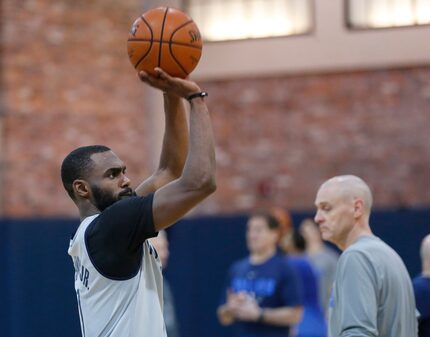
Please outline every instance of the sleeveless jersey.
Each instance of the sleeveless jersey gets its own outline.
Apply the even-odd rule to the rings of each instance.
[[[140,267],[136,275],[128,279],[114,279],[103,275],[93,263],[86,244],[85,232],[90,225],[100,214],[84,218],[75,235],[70,242],[68,253],[73,259],[75,271],[75,285],[82,333],[83,337],[167,337],[163,316],[163,296],[161,266],[157,253],[148,240],[143,241],[142,258]]]

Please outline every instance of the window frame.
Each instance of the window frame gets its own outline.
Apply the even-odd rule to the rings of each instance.
[[[215,40],[207,39],[202,31],[200,31],[204,43],[225,43],[246,41],[253,40],[277,39],[284,38],[290,38],[314,35],[316,30],[316,7],[315,0],[307,0],[309,3],[309,10],[310,26],[308,31],[301,33],[297,33],[285,35],[269,36],[256,37],[234,38],[227,39],[223,40]],[[190,4],[191,0],[182,0],[182,7],[185,12],[190,13]],[[195,23],[199,26],[197,22]]]
[[[366,26],[366,27],[354,25],[351,21],[350,12],[351,2],[355,0],[343,0],[344,11],[343,9],[344,15],[344,24],[347,29],[352,32],[357,31],[357,32],[362,31],[374,31],[400,29],[406,29],[422,27],[429,27],[430,23],[423,24],[419,24],[415,23],[413,24],[393,26],[379,27]],[[412,2],[414,0],[408,0]]]

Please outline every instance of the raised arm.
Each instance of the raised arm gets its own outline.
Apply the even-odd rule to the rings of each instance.
[[[203,97],[196,97],[190,101],[190,119],[189,144],[188,153],[182,174],[179,178],[156,190],[153,203],[153,219],[156,230],[160,230],[174,223],[196,205],[209,195],[214,192],[216,188],[215,177],[215,158],[214,143],[211,124],[208,110]],[[143,81],[156,88],[183,98],[187,98],[191,95],[201,91],[197,84],[191,81],[171,77],[157,67],[156,72],[160,75],[156,78],[143,73],[141,77]]]
[[[188,149],[188,127],[186,117],[186,113],[183,99],[175,94],[169,93],[164,93],[165,129],[161,154],[158,168],[153,175],[140,184],[136,189],[137,195],[142,196],[150,194],[166,184],[178,178],[182,173]]]

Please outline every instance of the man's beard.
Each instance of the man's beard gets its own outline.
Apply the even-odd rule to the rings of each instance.
[[[97,186],[92,184],[91,188],[93,196],[93,201],[96,207],[101,211],[105,210],[107,208],[116,202],[120,200],[125,197],[136,196],[136,194],[132,189],[127,187],[123,191],[122,190],[116,198],[113,194],[112,194],[103,190]]]
[[[93,185],[92,184],[91,188],[93,196],[93,201],[95,206],[101,211],[105,210],[107,208],[120,199],[110,193],[103,190],[97,186]]]

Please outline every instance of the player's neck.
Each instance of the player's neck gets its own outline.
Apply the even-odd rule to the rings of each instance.
[[[100,212],[95,206],[91,204],[86,204],[88,205],[81,205],[79,208],[80,219],[81,221],[90,216],[97,214],[101,213]]]
[[[273,256],[276,252],[276,247],[271,247],[269,248],[258,252],[254,252],[250,254],[250,259],[253,264],[260,264],[266,261]]]

